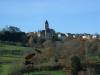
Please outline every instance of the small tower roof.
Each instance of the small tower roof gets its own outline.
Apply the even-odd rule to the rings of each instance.
[[[45,29],[48,29],[49,28],[49,24],[47,20],[45,22]]]
[[[49,25],[48,24],[48,21],[46,19],[45,24]]]

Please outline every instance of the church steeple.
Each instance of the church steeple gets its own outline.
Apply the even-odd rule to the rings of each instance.
[[[46,19],[45,24],[45,29],[46,31],[49,27],[48,21]]]

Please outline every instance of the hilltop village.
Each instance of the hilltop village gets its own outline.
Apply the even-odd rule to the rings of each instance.
[[[32,31],[34,32],[29,32],[27,33],[20,30],[20,28],[13,26],[6,27],[1,30],[0,33],[0,41],[3,42],[9,42],[13,44],[19,43],[23,46],[27,46],[31,47],[43,45],[43,43],[44,43],[49,40],[50,41],[57,42],[57,41],[61,42],[60,41],[64,42],[68,42],[67,41],[75,39],[75,40],[80,39],[88,40],[92,40],[97,39],[95,40],[100,40],[100,34],[95,33],[97,34],[80,33],[66,33],[68,32],[64,33],[55,31],[55,29],[52,29],[50,26],[48,21],[46,20],[43,26],[44,26],[44,29],[39,30],[36,32]]]
[[[98,34],[92,34],[84,33],[80,34],[76,33],[75,34],[69,33],[65,33],[57,32],[53,29],[51,29],[49,24],[47,20],[46,20],[44,25],[44,29],[42,30],[40,30],[36,32],[31,32],[27,33],[28,43],[30,45],[32,45],[34,40],[34,42],[40,41],[39,40],[45,41],[43,40],[57,40],[55,41],[59,40],[63,40],[62,41],[66,39],[88,39],[86,40],[95,39],[100,39],[100,35]],[[36,40],[37,40],[38,41],[36,41]]]
[[[47,39],[51,39],[55,37],[58,37],[59,39],[72,38],[77,38],[90,39],[100,39],[100,35],[98,34],[87,34],[89,33],[77,34],[78,33],[74,34],[70,33],[66,33],[56,32],[53,28],[52,30],[49,26],[49,24],[47,20],[45,22],[44,29],[37,32],[33,32],[27,33],[27,36],[30,36],[35,35],[40,38]]]

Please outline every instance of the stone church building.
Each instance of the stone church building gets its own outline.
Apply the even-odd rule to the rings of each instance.
[[[52,39],[55,35],[55,30],[50,28],[49,29],[49,24],[47,20],[46,19],[45,23],[44,27],[45,25],[44,30],[42,30],[38,31],[37,35],[39,35],[37,36],[43,39]]]

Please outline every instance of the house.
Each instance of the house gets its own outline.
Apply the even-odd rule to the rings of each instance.
[[[60,40],[66,39],[66,35],[63,33],[57,33],[58,37],[58,39],[62,39]]]

